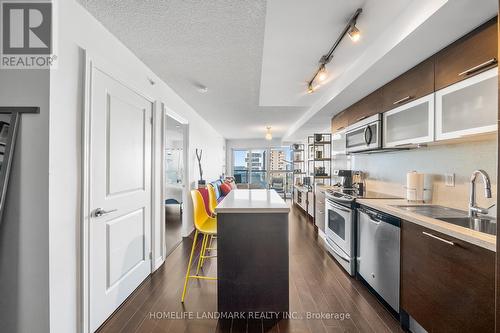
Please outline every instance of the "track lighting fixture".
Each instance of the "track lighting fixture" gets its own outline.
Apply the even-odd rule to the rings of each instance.
[[[316,71],[313,76],[307,84],[307,93],[310,94],[315,91],[314,83],[315,81],[322,82],[326,80],[328,76],[326,65],[331,62],[334,52],[346,34],[348,34],[352,41],[356,42],[360,39],[361,35],[360,30],[356,26],[357,20],[363,9],[358,8],[349,20],[346,26],[333,45],[328,52],[328,53],[322,56],[319,62],[319,67]]]

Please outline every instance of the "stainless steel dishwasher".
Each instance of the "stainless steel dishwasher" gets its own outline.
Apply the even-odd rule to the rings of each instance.
[[[363,207],[358,208],[357,258],[357,272],[385,302],[391,306],[399,314],[400,263],[400,228],[401,222],[399,218],[374,210]]]

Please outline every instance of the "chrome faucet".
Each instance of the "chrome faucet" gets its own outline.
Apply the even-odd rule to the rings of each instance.
[[[469,213],[469,217],[478,217],[478,214],[488,214],[488,208],[482,208],[477,206],[476,197],[476,186],[475,182],[478,175],[481,175],[484,185],[484,193],[486,198],[492,198],[491,192],[491,188],[490,179],[487,173],[483,170],[475,170],[472,174],[470,180],[470,190]]]

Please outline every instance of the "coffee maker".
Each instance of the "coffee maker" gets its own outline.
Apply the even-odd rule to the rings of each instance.
[[[344,188],[352,188],[353,183],[352,182],[353,173],[352,170],[347,170],[335,169],[337,170],[333,170],[333,175],[337,177],[339,181],[339,185]]]

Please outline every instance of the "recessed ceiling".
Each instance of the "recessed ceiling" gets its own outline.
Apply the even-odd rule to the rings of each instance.
[[[323,83],[327,86],[329,82],[340,76],[391,24],[412,0],[360,0],[342,1],[320,0],[311,1],[295,0],[273,0],[267,2],[266,26],[264,43],[260,100],[260,105],[271,106],[311,106],[326,91],[320,88],[313,94],[306,94],[307,82],[318,68],[318,62],[322,55],[326,54],[345,27],[349,19],[358,7],[363,10],[358,19],[356,26],[360,29],[362,38],[355,43],[347,36],[342,40],[333,55],[332,62],[326,66],[328,71],[328,79]]]
[[[230,139],[264,138],[267,125],[272,126],[273,137],[298,141],[313,133],[327,129],[333,115],[382,85],[496,14],[498,4],[496,0],[369,0],[334,1],[328,0],[305,1],[301,0],[252,0],[242,1],[220,0],[152,0],[139,2],[134,0],[78,0],[100,21],[171,87],[224,137]],[[306,82],[316,69],[319,58],[327,52],[357,7],[364,9],[357,23],[363,38],[354,45],[347,37],[339,46],[328,69],[330,74],[329,81],[312,95],[305,95]],[[199,92],[202,86],[209,88],[205,93]]]

